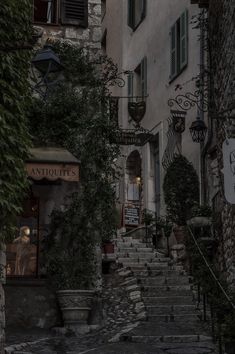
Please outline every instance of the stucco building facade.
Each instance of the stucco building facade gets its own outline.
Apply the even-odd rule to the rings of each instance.
[[[193,143],[189,132],[189,127],[199,113],[195,104],[186,114],[182,113],[185,118],[185,128],[181,133],[172,128],[173,114],[170,110],[185,111],[176,105],[168,106],[168,100],[174,98],[178,95],[196,91],[196,78],[199,74],[202,63],[199,38],[201,29],[194,25],[199,11],[198,7],[190,4],[189,0],[172,0],[158,1],[153,0],[141,1],[110,0],[103,1],[102,42],[104,51],[117,63],[120,72],[130,71],[123,76],[126,83],[124,87],[115,91],[114,95],[121,96],[119,100],[119,124],[122,129],[131,131],[137,129],[137,133],[150,133],[151,135],[140,144],[122,146],[123,157],[121,162],[123,177],[120,183],[119,194],[120,205],[125,209],[126,205],[139,207],[140,211],[146,208],[154,212],[158,215],[164,215],[164,201],[162,185],[166,168],[175,153],[183,153],[193,164],[200,177],[200,144]],[[139,125],[132,119],[128,110],[128,103],[145,101],[146,111]],[[125,216],[123,216],[123,226],[125,226]],[[141,223],[140,219],[135,225]]]

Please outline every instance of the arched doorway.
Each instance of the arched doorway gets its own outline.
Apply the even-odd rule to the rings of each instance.
[[[138,202],[140,203],[141,197],[141,158],[139,152],[135,150],[131,152],[131,153],[128,157],[126,163],[126,167],[127,187],[127,201]]]

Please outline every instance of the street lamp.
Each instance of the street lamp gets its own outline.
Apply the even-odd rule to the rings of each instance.
[[[193,121],[190,128],[189,128],[192,138],[193,142],[195,142],[199,143],[204,142],[206,136],[207,130],[207,128],[203,120],[198,116],[195,121]]]
[[[42,49],[38,51],[38,52],[32,60],[32,67],[36,68],[39,74],[39,76],[32,70],[34,78],[33,78],[36,84],[33,89],[45,98],[47,94],[49,87],[55,85],[58,80],[58,75],[64,68],[60,61],[59,57],[54,53],[52,45],[46,44]]]

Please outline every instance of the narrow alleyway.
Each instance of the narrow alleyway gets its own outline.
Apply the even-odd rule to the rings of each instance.
[[[192,280],[180,264],[172,264],[171,260],[139,241],[131,238],[116,240],[115,256],[120,268],[115,273],[125,276],[126,291],[130,293],[131,299],[138,309],[136,317],[138,321],[135,326],[129,326],[129,330],[123,325],[116,329],[116,336],[110,326],[110,332],[104,329],[94,332],[82,337],[78,337],[57,335],[53,338],[39,339],[16,346],[8,347],[7,353],[29,354],[33,353],[44,354],[83,354],[87,353],[102,354],[187,354],[216,354],[217,352],[211,338],[209,325],[201,321],[201,312],[195,301]]]

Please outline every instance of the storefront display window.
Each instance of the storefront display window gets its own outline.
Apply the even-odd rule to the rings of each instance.
[[[22,214],[19,218],[17,232],[15,239],[11,243],[7,245],[7,255],[6,272],[8,277],[21,277],[25,276],[30,277],[36,277],[38,274],[38,210],[38,202],[35,198],[31,198],[25,202],[24,209]]]

